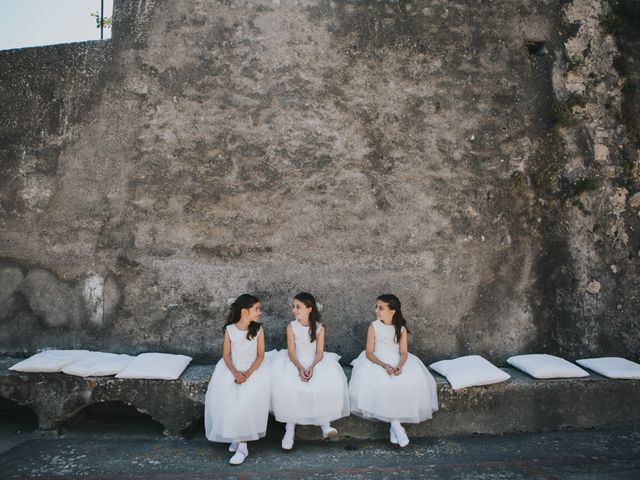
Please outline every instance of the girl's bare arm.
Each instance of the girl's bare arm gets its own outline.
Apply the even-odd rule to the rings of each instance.
[[[368,329],[366,343],[366,357],[373,363],[380,366],[386,370],[393,367],[383,362],[374,354],[375,342],[375,330],[372,324]]]
[[[290,323],[287,327],[287,346],[288,354],[289,358],[299,371],[304,369],[300,363],[297,357],[295,349],[295,339],[292,327]]]
[[[233,364],[231,356],[231,342],[230,338],[226,329],[224,333],[223,350],[223,359],[227,367],[237,381],[239,376],[244,375],[236,369]]]
[[[399,345],[400,351],[400,359],[396,368],[402,369],[408,358],[408,336],[406,328],[403,328],[401,333]]]
[[[316,355],[313,364],[308,368],[313,369],[317,363],[318,363],[322,360],[324,352],[324,342],[325,336],[324,334],[325,330],[323,325],[317,333],[316,338]]]
[[[263,328],[260,329],[257,335],[257,353],[256,358],[248,370],[244,372],[247,377],[256,371],[260,366],[264,359],[265,353],[265,345]]]

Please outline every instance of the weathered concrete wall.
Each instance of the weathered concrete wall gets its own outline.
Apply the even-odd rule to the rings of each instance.
[[[625,355],[637,360],[638,346],[638,207],[638,151],[629,125],[621,121],[625,78],[612,65],[618,54],[616,39],[601,25],[608,5],[595,0],[511,2],[441,1],[199,1],[187,2],[116,0],[112,41],[0,52],[0,158],[2,174],[0,181],[0,353],[25,354],[44,347],[78,347],[133,353],[148,350],[183,352],[208,360],[219,355],[221,326],[228,299],[247,290],[263,299],[269,347],[282,347],[290,299],[299,289],[313,292],[323,304],[330,348],[350,361],[362,347],[376,294],[391,291],[401,296],[412,331],[411,349],[426,361],[473,352],[499,361],[516,352],[542,351],[564,355]]]

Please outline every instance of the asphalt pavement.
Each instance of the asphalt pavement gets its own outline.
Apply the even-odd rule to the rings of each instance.
[[[89,419],[55,436],[43,436],[22,419],[0,416],[0,479],[40,478],[109,480],[114,479],[303,479],[465,479],[613,480],[640,480],[640,433],[637,429],[572,431],[443,437],[413,439],[410,445],[403,449],[383,441],[297,441],[292,452],[281,451],[277,428],[268,438],[249,444],[250,454],[243,465],[236,467],[227,464],[230,456],[226,445],[210,443],[199,430],[188,439],[163,437],[161,426],[132,419],[116,422]]]

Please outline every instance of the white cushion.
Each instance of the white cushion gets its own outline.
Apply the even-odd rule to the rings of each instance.
[[[640,379],[640,364],[631,361],[620,357],[603,357],[601,358],[593,358],[576,360],[577,363],[598,373],[609,378],[628,379]]]
[[[562,358],[546,354],[526,354],[511,357],[507,359],[507,363],[537,379],[562,378],[584,377],[590,375],[586,371],[574,364]]]
[[[34,355],[10,367],[9,370],[24,372],[59,372],[65,367],[90,352],[86,350],[47,350]]]
[[[118,374],[121,371],[132,361],[134,357],[124,354],[120,354],[97,352],[90,352],[62,369],[62,373],[84,377],[91,376],[105,376]]]
[[[143,353],[134,358],[120,373],[116,375],[116,378],[158,379],[171,380],[177,380],[193,358],[183,355],[179,355],[160,353]]]
[[[449,360],[441,360],[430,365],[431,369],[446,377],[454,390],[465,388],[471,386],[479,386],[502,382],[510,378],[510,375],[498,368],[482,357],[477,355],[472,355]]]

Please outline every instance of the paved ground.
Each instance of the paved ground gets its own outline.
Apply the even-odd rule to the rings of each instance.
[[[508,479],[573,480],[640,479],[640,430],[593,431],[568,431],[549,433],[415,439],[405,450],[381,441],[298,442],[291,453],[282,452],[275,437],[250,444],[250,455],[243,466],[233,468],[227,463],[230,456],[225,445],[210,444],[199,432],[188,440],[164,438],[159,428],[132,419],[114,426],[107,422],[87,421],[55,438],[43,438],[32,432],[24,432],[26,426],[12,418],[0,418],[0,479],[40,478],[73,479],[249,479],[302,478],[325,479]]]

